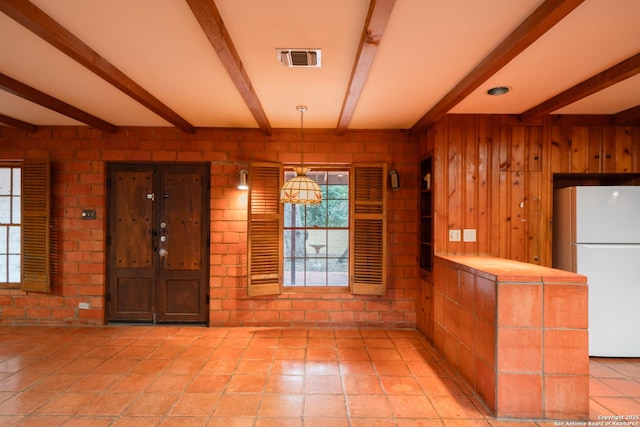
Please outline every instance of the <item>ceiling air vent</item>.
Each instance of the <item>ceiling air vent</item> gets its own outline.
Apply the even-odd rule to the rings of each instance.
[[[278,61],[285,66],[290,67],[321,67],[321,49],[276,49]]]

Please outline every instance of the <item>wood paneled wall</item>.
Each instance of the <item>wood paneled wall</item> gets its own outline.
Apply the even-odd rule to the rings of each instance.
[[[430,128],[420,141],[420,159],[432,154],[434,158],[435,226],[435,253],[469,255],[488,255],[537,264],[551,266],[551,246],[553,183],[555,173],[569,174],[640,173],[640,128],[608,126],[598,123],[591,125],[587,117],[565,121],[549,116],[535,123],[522,124],[512,117],[504,115],[448,115]],[[448,236],[448,230],[476,229],[476,242],[450,242]]]
[[[551,171],[555,173],[628,173],[640,171],[640,127],[615,127],[574,125],[574,126],[550,124],[550,134]]]

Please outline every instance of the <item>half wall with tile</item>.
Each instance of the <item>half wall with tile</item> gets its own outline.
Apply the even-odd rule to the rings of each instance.
[[[538,419],[586,419],[589,415],[589,376],[587,294],[587,280],[585,276],[531,264],[491,257],[459,256],[436,256],[434,274],[434,345],[475,391],[494,415],[501,418]]]

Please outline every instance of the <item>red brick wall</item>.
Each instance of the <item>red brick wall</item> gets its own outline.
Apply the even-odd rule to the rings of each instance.
[[[300,134],[298,130],[275,130],[271,136],[252,130],[199,130],[193,136],[172,128],[136,128],[124,130],[112,135],[85,128],[43,128],[32,134],[0,126],[0,160],[49,159],[52,163],[53,187],[54,261],[55,269],[53,291],[49,294],[26,293],[16,290],[0,289],[0,323],[100,324],[104,322],[105,268],[105,164],[110,161],[145,162],[211,162],[210,326],[265,325],[275,326],[304,325],[415,327],[415,303],[417,268],[417,142],[400,131],[356,131],[337,137],[333,131],[305,130],[305,164],[368,162],[386,162],[398,170],[401,178],[401,189],[388,195],[388,291],[385,297],[365,297],[342,293],[287,293],[271,297],[248,298],[246,290],[246,223],[247,193],[236,189],[239,170],[253,161],[276,161],[291,165],[300,162]],[[82,208],[96,208],[98,221],[80,220]],[[80,302],[89,303],[91,308],[83,311],[77,307]]]

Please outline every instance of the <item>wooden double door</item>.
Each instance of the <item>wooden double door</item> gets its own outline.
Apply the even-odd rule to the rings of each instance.
[[[204,164],[132,164],[114,163],[108,165],[107,176],[107,225],[107,322],[174,323],[206,323],[208,319],[209,270],[209,166]]]

